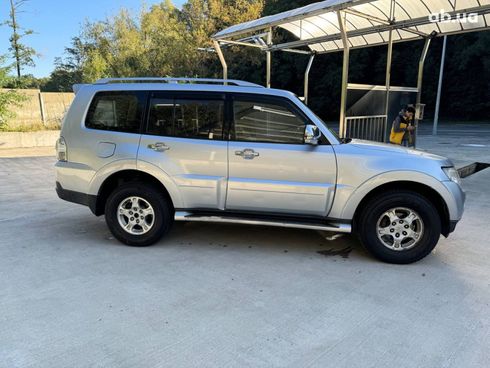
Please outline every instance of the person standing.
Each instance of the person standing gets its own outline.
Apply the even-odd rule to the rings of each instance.
[[[410,106],[400,112],[393,122],[390,137],[390,143],[401,145],[408,147],[413,146],[413,133],[415,129],[413,122],[415,113],[415,109]]]

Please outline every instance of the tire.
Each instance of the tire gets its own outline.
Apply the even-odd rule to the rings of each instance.
[[[441,221],[439,213],[433,204],[425,197],[413,191],[400,190],[387,192],[370,200],[362,210],[356,229],[362,244],[373,256],[382,261],[395,264],[407,264],[415,262],[427,256],[435,247],[440,237],[441,231]],[[391,209],[398,209],[392,213]]]
[[[174,215],[173,207],[169,199],[159,190],[152,186],[137,182],[130,182],[122,185],[118,187],[111,193],[106,202],[105,209],[105,217],[107,225],[114,236],[123,243],[131,246],[142,247],[151,245],[159,241],[163,236],[169,232],[173,223]],[[124,229],[125,224],[128,230]],[[134,208],[139,208],[135,212]]]

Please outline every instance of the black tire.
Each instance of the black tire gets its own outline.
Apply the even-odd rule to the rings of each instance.
[[[373,256],[382,261],[395,264],[407,264],[415,262],[427,256],[435,247],[440,237],[441,231],[441,221],[439,213],[433,204],[425,197],[415,192],[403,190],[398,191],[389,191],[368,201],[360,214],[356,229],[362,244]],[[407,208],[416,212],[420,217],[423,224],[423,231],[422,235],[416,244],[412,248],[400,251],[391,249],[383,244],[378,237],[377,230],[378,221],[385,212],[391,209],[400,207]]]
[[[118,187],[111,193],[106,202],[105,209],[105,216],[106,222],[111,232],[117,239],[123,243],[131,246],[142,247],[151,245],[159,241],[170,230],[173,223],[174,215],[174,209],[167,196],[155,187],[138,182],[129,182]],[[153,225],[147,233],[134,235],[126,231],[120,224],[118,218],[118,208],[122,201],[131,196],[140,197],[149,203],[153,209],[154,214]]]

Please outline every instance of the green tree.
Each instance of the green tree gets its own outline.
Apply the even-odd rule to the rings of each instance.
[[[70,46],[66,47],[64,56],[55,59],[55,69],[46,80],[42,83],[41,88],[43,91],[52,92],[71,92],[74,84],[84,83],[83,71],[84,65],[87,59],[87,47],[83,40],[78,36],[72,38],[72,42]]]
[[[186,35],[186,60],[188,64],[186,68],[188,74],[199,76],[221,76],[221,67],[215,54],[199,51],[199,48],[212,48],[211,36],[220,30],[234,24],[249,21],[260,17],[263,9],[264,0],[239,0],[235,1],[225,0],[189,0],[182,8],[180,16],[188,31]],[[226,57],[230,67],[230,77],[236,77],[244,75],[250,80],[255,80],[258,75],[257,70],[261,66],[262,58],[257,50],[232,47],[225,47]],[[242,63],[245,59],[248,63]]]
[[[40,89],[45,82],[45,78],[36,78],[31,74],[27,74],[20,77],[21,78],[15,77],[9,77],[7,82],[6,80],[4,86],[5,88],[22,89]]]
[[[317,0],[189,0],[178,10],[170,0],[166,0],[149,8],[143,7],[137,15],[123,9],[117,14],[101,22],[85,23],[80,34],[66,50],[64,58],[58,61],[49,82],[42,87],[46,90],[69,91],[74,83],[88,83],[103,77],[164,76],[220,77],[222,70],[216,54],[198,50],[212,47],[210,40],[212,34],[228,26],[310,4]],[[490,52],[488,46],[490,39],[490,32],[478,32],[449,37],[447,64],[441,107],[442,117],[481,119],[487,119],[490,106]],[[317,55],[310,76],[310,106],[325,120],[338,120],[342,62],[342,53]],[[230,77],[263,84],[265,77],[265,54],[256,49],[237,46],[222,47],[228,64]],[[351,51],[350,81],[371,84],[383,84],[385,76],[386,47],[381,46]],[[272,56],[273,66],[272,82],[274,87],[287,89],[301,95],[303,76],[308,57],[275,51]],[[416,84],[417,67],[423,41],[394,44],[392,79],[392,85],[412,86]],[[434,39],[426,61],[422,101],[426,104],[426,117],[433,113],[440,57],[441,39]],[[294,40],[293,36],[286,31],[278,29],[274,35],[275,40]]]
[[[219,0],[189,0],[181,10],[175,7],[170,0],[165,1],[149,8],[143,8],[137,16],[123,9],[116,15],[100,22],[85,23],[79,37],[72,40],[72,45],[66,49],[64,58],[56,63],[56,68],[45,88],[52,90],[66,90],[68,83],[92,82],[103,77],[162,76],[214,76],[222,73],[215,54],[203,52],[197,49],[211,46],[210,36],[222,27],[231,25],[235,22],[245,21],[259,17],[263,8],[263,0],[241,0],[237,1]],[[239,54],[232,48],[228,48],[231,62],[238,61],[244,57],[241,49]]]
[[[22,73],[22,69],[27,66],[31,67],[35,66],[34,58],[36,55],[36,51],[22,42],[25,37],[30,35],[34,32],[32,30],[21,27],[18,20],[18,15],[21,11],[23,5],[29,1],[27,0],[10,0],[10,6],[9,19],[4,24],[11,28],[12,34],[9,40],[10,44],[9,50],[12,54],[17,75],[20,80]]]
[[[9,120],[16,116],[10,109],[15,106],[20,106],[22,102],[26,100],[25,96],[17,91],[12,89],[3,88],[10,83],[12,78],[9,75],[10,67],[0,66],[0,130],[5,129]],[[0,55],[0,65],[4,65],[5,57]]]

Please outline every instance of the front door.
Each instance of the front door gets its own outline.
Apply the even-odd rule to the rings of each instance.
[[[326,140],[321,140],[321,144],[315,146],[304,143],[305,125],[310,122],[293,103],[286,99],[248,94],[233,97],[233,116],[229,147],[229,174],[226,209],[234,211],[247,211],[276,214],[286,214],[316,216],[327,216],[334,197],[336,178],[336,162],[333,150]]]
[[[223,139],[224,107],[224,96],[219,94],[196,94],[180,92],[151,92],[149,103],[148,124],[141,139],[138,157],[138,162],[144,161],[157,166],[175,182],[183,199],[185,209],[224,209],[228,166],[227,157],[227,142]]]

